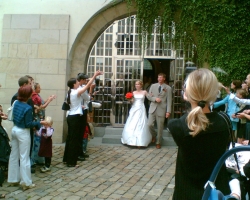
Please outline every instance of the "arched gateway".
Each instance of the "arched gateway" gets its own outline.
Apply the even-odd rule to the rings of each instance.
[[[128,13],[126,4],[122,2],[114,6],[104,9],[96,14],[82,30],[78,36],[74,44],[70,54],[71,62],[71,76],[76,76],[76,74],[82,71],[87,72],[91,77],[95,71],[98,70],[104,71],[104,75],[97,81],[99,92],[95,99],[101,101],[103,106],[99,109],[95,109],[93,115],[93,121],[100,126],[105,126],[122,127],[126,121],[130,105],[124,97],[127,92],[133,90],[135,80],[151,76],[153,83],[157,81],[157,73],[164,72],[167,76],[167,83],[173,87],[173,112],[175,116],[179,116],[182,112],[181,99],[181,89],[184,67],[184,54],[182,48],[174,48],[172,42],[162,42],[159,38],[159,33],[156,27],[149,46],[144,53],[144,56],[141,56],[141,51],[139,47],[139,37],[137,31],[135,15],[128,17],[128,15],[136,12],[133,10]],[[169,33],[171,36],[174,30],[172,26],[169,26]]]

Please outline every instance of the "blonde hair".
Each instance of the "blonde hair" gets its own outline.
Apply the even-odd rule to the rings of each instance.
[[[53,124],[53,122],[52,117],[48,116],[46,116],[44,122],[45,120],[48,124],[48,125],[52,126]]]
[[[201,104],[208,104],[213,103],[216,99],[219,84],[217,79],[213,72],[209,70],[204,68],[199,68],[201,69],[196,70],[189,74],[189,75],[186,82],[186,94],[188,101],[197,103],[197,107],[191,110],[187,117],[187,122],[188,128],[193,132],[190,132],[190,135],[195,136],[200,132],[206,130],[209,124],[209,121],[205,114],[203,113]]]
[[[143,87],[143,82],[141,80],[137,80],[135,83],[135,84],[138,83],[142,86],[140,87]]]

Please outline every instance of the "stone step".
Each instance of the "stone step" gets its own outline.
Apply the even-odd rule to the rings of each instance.
[[[102,143],[109,144],[121,144],[121,135],[107,135],[105,134],[102,138]],[[160,145],[165,146],[176,146],[176,144],[173,139],[172,137],[163,137],[162,144]]]
[[[108,125],[105,129],[105,136],[106,134],[111,135],[121,135],[123,130],[123,128],[116,128],[109,126]],[[163,137],[172,137],[172,136],[165,128],[163,131]],[[156,131],[158,130],[156,129],[155,129]]]
[[[105,133],[106,134],[102,135],[102,143],[109,144],[121,144],[121,140],[123,128],[115,128],[108,126],[105,129]],[[176,145],[171,135],[167,130],[163,130],[163,135],[162,146],[176,146]]]

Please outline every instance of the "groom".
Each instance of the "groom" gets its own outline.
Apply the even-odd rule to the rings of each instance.
[[[164,73],[160,73],[159,75],[158,73],[158,83],[153,84],[150,89],[148,94],[147,95],[148,100],[151,101],[149,109],[148,124],[149,129],[152,135],[152,143],[156,143],[156,148],[159,149],[161,148],[162,133],[164,125],[165,118],[169,118],[171,111],[172,98],[172,94],[171,87],[165,84],[166,75]],[[157,125],[157,134],[154,128],[154,123],[156,119]],[[157,135],[157,139],[156,141],[156,137]]]

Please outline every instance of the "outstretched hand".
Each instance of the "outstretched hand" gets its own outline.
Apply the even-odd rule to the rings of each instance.
[[[99,70],[98,69],[95,73],[95,76],[98,76],[103,74],[103,72]]]

